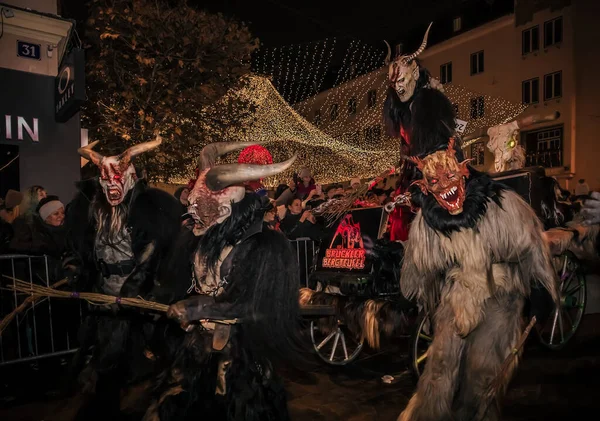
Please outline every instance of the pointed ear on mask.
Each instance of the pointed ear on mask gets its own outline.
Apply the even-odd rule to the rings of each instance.
[[[469,178],[470,174],[468,167],[468,164],[474,159],[465,159],[465,160],[459,163],[460,173],[467,178]]]
[[[414,80],[418,80],[420,75],[419,68],[415,60],[413,60],[411,66],[412,68],[413,66],[412,72],[413,78]]]
[[[219,215],[216,221],[219,224],[223,222],[228,218],[231,216],[232,210],[231,205],[229,204],[223,204],[218,207]]]
[[[410,186],[414,185],[418,186],[422,192],[423,194],[427,195],[428,193],[426,182],[422,179],[418,179],[420,180],[416,180],[410,184],[412,185]]]

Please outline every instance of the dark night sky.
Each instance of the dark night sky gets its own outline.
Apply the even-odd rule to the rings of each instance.
[[[355,39],[374,44],[386,39],[392,43],[404,38],[407,33],[413,30],[424,30],[430,21],[458,14],[457,7],[463,3],[503,1],[498,0],[363,0],[359,5],[350,6],[351,1],[324,0],[188,0],[188,4],[234,16],[248,24],[254,35],[258,37],[265,47],[273,47],[321,40],[333,37]],[[73,18],[83,23],[87,14],[86,0],[59,0],[63,16]],[[416,39],[416,45],[421,41]]]
[[[254,36],[258,37],[263,47],[257,53],[257,57],[263,53],[267,54],[273,48],[321,41],[334,37],[338,40],[323,89],[333,85],[351,40],[359,41],[380,50],[383,58],[385,51],[384,39],[392,45],[402,42],[405,50],[416,50],[430,21],[435,21],[429,36],[429,46],[454,35],[451,20],[460,15],[463,19],[463,29],[467,30],[481,23],[498,17],[512,10],[513,0],[362,0],[358,5],[350,6],[351,0],[342,1],[334,0],[188,0],[189,5],[235,17],[247,24]],[[79,33],[85,30],[81,27],[87,16],[87,0],[60,0],[62,16],[75,19],[79,22]],[[166,0],[176,4],[178,0]],[[364,71],[372,70],[365,67]]]
[[[348,37],[370,43],[377,43],[384,39],[394,40],[413,29],[426,26],[429,21],[453,13],[457,5],[465,0],[365,0],[352,8],[351,1],[325,0],[190,0],[194,3],[213,11],[220,11],[226,14],[234,15],[248,24],[253,32],[265,46],[270,47],[320,40],[332,37]]]

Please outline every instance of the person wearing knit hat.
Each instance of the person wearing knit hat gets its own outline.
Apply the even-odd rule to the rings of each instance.
[[[20,205],[23,199],[23,194],[20,192],[15,190],[9,189],[6,195],[4,200],[4,204],[6,209],[12,209]]]
[[[45,254],[57,258],[61,258],[67,247],[65,225],[64,227],[65,213],[65,208],[63,204],[57,196],[48,196],[40,201],[35,209],[36,215],[31,218],[19,218],[13,223],[14,231],[14,235],[10,242],[10,249],[20,253],[37,254]]]
[[[50,195],[40,201],[36,209],[42,221],[47,224],[55,227],[60,226],[64,223],[65,211],[64,205],[57,196]]]
[[[20,208],[19,206],[23,199],[23,194],[20,192],[15,190],[9,189],[5,197],[4,202],[4,208],[0,210],[0,216],[6,223],[12,224],[15,219],[20,215]]]

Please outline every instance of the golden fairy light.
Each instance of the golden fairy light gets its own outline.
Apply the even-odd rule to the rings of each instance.
[[[275,161],[287,159],[294,153],[298,153],[298,159],[293,168],[286,173],[265,180],[265,185],[274,186],[280,182],[284,182],[303,166],[309,167],[317,181],[324,184],[338,181],[357,176],[368,176],[378,173],[393,166],[399,160],[399,152],[394,142],[386,141],[382,139],[374,140],[367,144],[352,144],[341,139],[337,139],[320,130],[295,111],[282,97],[267,78],[253,75],[242,89],[231,91],[214,106],[204,111],[207,115],[224,112],[232,97],[251,102],[254,112],[226,130],[224,141],[261,141],[271,153]],[[236,157],[228,157],[231,162]],[[204,127],[205,131],[211,127]]]
[[[387,67],[383,66],[383,52],[360,43],[351,42],[338,73],[335,87],[307,98],[307,94],[315,94],[322,85],[336,45],[335,39],[296,47],[274,48],[258,56],[254,68],[259,74],[252,74],[243,88],[229,91],[219,102],[201,112],[206,116],[217,115],[221,117],[228,113],[228,104],[233,100],[250,101],[252,111],[242,119],[236,119],[225,131],[223,141],[262,141],[271,152],[275,161],[287,159],[296,151],[300,157],[288,172],[265,180],[266,185],[272,187],[287,180],[303,166],[310,168],[316,181],[324,184],[348,180],[354,177],[371,178],[396,165],[400,158],[398,139],[389,138],[383,132],[382,111],[387,89]],[[479,128],[504,123],[518,116],[526,107],[521,104],[479,93],[454,84],[444,85],[444,92],[456,108],[458,118],[467,122],[464,136]],[[202,130],[209,134],[213,129],[210,125],[211,118],[205,118]],[[338,107],[337,117],[332,120],[330,112],[333,105]],[[319,109],[321,117],[319,125],[314,124],[315,114]],[[227,162],[232,162],[238,157],[230,155]],[[352,100],[356,108],[349,107]]]

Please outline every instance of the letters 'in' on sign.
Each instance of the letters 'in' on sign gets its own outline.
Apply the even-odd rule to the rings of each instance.
[[[41,58],[41,44],[35,44],[23,41],[17,41],[17,56],[27,58],[38,60],[42,59]]]

